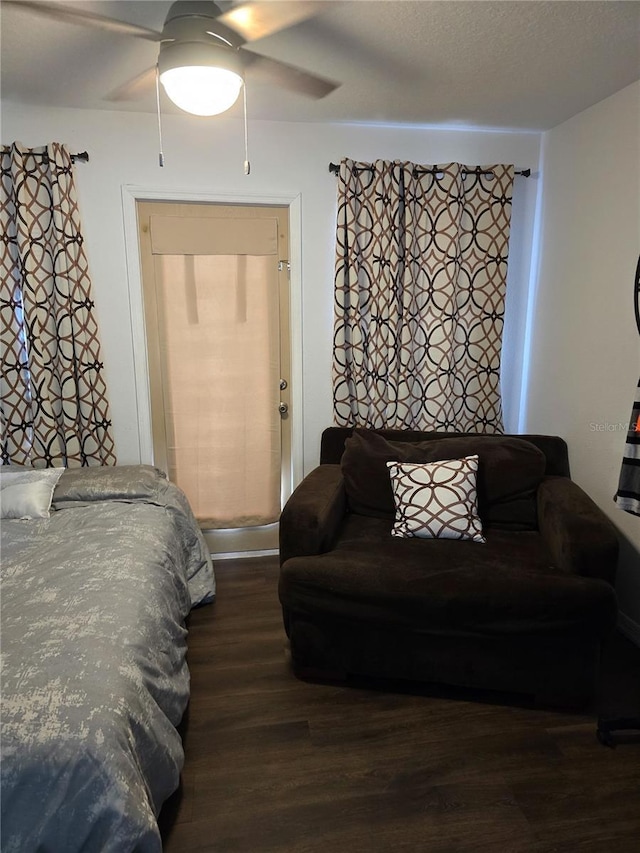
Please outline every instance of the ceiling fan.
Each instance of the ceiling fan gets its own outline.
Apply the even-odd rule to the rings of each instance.
[[[128,100],[139,96],[159,78],[169,98],[181,109],[197,115],[216,115],[230,108],[237,99],[244,81],[244,73],[247,68],[275,84],[313,98],[322,98],[337,88],[340,84],[291,65],[269,58],[245,47],[249,43],[282,30],[317,14],[323,3],[309,0],[279,0],[275,2],[242,2],[224,11],[212,0],[177,0],[170,7],[161,32],[82,9],[44,0],[3,0],[3,4],[15,6],[34,13],[63,21],[141,38],[159,43],[158,64],[126,83],[110,96],[110,100]]]

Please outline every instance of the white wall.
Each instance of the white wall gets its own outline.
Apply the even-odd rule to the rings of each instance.
[[[55,140],[68,144],[72,151],[89,150],[91,161],[76,168],[77,186],[98,315],[119,462],[140,462],[121,188],[126,184],[167,191],[208,192],[263,196],[302,194],[302,270],[304,441],[305,471],[317,465],[320,432],[332,422],[331,389],[331,359],[336,178],[328,172],[328,163],[346,156],[367,161],[379,158],[411,160],[422,163],[458,161],[468,164],[512,163],[537,170],[541,135],[537,134],[264,122],[250,122],[251,176],[243,176],[243,130],[238,120],[167,116],[164,121],[166,167],[158,168],[156,118],[147,114],[43,108],[6,103],[2,107],[2,143],[18,140],[31,147]],[[516,431],[520,397],[522,349],[537,179],[516,178],[508,304],[508,327],[505,339],[503,381],[506,429]]]
[[[633,278],[640,248],[640,82],[626,88],[545,134],[543,145],[543,190],[541,258],[534,318],[529,390],[526,403],[525,431],[559,434],[568,441],[572,476],[610,516],[623,534],[623,549],[617,586],[624,626],[640,640],[640,519],[618,510],[612,499],[617,487],[627,427],[640,367],[640,342],[633,316]]]

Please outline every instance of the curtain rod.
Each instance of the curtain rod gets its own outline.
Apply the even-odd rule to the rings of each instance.
[[[414,169],[413,172],[414,177],[424,174],[441,174],[441,170],[434,168],[429,169]],[[493,174],[490,170],[486,171],[479,168],[474,169],[476,170],[463,170],[463,175],[472,174],[483,175],[488,176]],[[513,173],[516,175],[520,175],[524,177],[530,177],[531,173],[531,168],[521,170],[517,170]],[[340,167],[338,164],[330,163],[329,166],[329,172],[338,175]],[[374,167],[368,166],[366,167],[361,167],[358,171],[372,171]]]
[[[89,162],[90,157],[88,151],[85,151],[73,154],[71,154],[71,163],[80,162]],[[40,156],[47,161],[48,157],[47,152],[39,152],[31,151],[32,156]],[[1,153],[5,154],[11,152],[11,147],[4,146],[1,150]]]

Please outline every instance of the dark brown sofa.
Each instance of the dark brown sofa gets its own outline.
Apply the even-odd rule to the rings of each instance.
[[[593,696],[600,644],[616,624],[617,606],[613,588],[618,548],[616,529],[591,499],[570,479],[567,448],[563,439],[551,436],[488,436],[398,431],[370,431],[330,428],[323,432],[320,465],[297,487],[283,511],[280,523],[280,598],[295,674],[305,678],[344,679],[355,676],[403,679],[528,694],[541,705],[583,705]],[[428,462],[478,453],[478,506],[486,542],[408,538],[392,537],[393,501],[385,465],[387,461]]]

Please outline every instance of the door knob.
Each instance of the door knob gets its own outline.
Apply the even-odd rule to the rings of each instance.
[[[278,409],[281,415],[284,415],[288,413],[289,408],[288,404],[284,402],[280,402]]]

